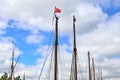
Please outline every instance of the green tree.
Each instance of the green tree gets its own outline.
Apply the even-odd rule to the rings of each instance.
[[[13,79],[15,80],[21,80],[20,77],[21,76],[18,76]]]
[[[0,78],[0,80],[9,80],[8,74],[5,72]],[[21,76],[18,76],[13,79],[15,80],[21,80],[20,77]]]
[[[0,80],[8,80],[8,74],[6,72],[1,76]]]

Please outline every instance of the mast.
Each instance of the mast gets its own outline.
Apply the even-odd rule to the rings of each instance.
[[[55,24],[56,28],[55,26],[55,47],[54,60],[54,80],[57,80],[58,74],[58,65],[57,61],[58,63],[57,55],[58,43],[58,18],[55,14],[56,23]]]
[[[102,69],[101,71],[98,67],[98,80],[103,80],[102,71]]]
[[[11,71],[10,75],[9,80],[14,80],[14,48],[13,46],[12,58]],[[13,45],[13,40],[12,43]]]
[[[74,36],[73,49],[72,60],[71,69],[70,80],[77,80],[77,53],[76,42],[76,38],[75,27],[75,23],[76,19],[74,15],[73,18],[73,36]]]
[[[24,80],[25,80],[25,74],[24,72],[23,79]]]
[[[89,80],[92,80],[91,74],[91,70],[90,61],[90,52],[88,52],[88,64],[89,68],[88,66],[89,70]]]
[[[98,80],[101,80],[100,74],[101,76],[99,68],[98,69]]]
[[[94,62],[94,58],[92,58],[92,62],[93,68],[93,74],[94,80],[96,80],[95,77],[95,69]]]
[[[76,41],[76,35],[75,31],[76,33],[75,27],[75,23],[76,19],[74,15],[73,17],[73,26],[74,38],[74,48],[73,49],[74,55],[75,59],[74,57],[75,61],[75,66],[74,64],[75,68],[75,70],[74,77],[75,75],[75,80],[77,80],[77,54]]]
[[[100,73],[101,75],[100,74],[101,78],[100,80],[103,80],[102,73],[102,69]]]

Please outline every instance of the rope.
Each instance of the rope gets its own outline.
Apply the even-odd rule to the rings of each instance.
[[[79,70],[80,68],[80,74],[82,71],[82,69],[81,69],[83,65],[82,63],[81,56],[80,59],[78,55],[77,60],[78,58],[78,64]],[[82,80],[83,79],[83,75],[82,74],[79,76]],[[81,67],[79,67],[79,66],[80,66]]]
[[[53,56],[53,51],[54,47],[53,46],[52,51],[50,62],[50,65],[48,71],[49,72],[48,76],[49,80],[50,80],[50,72],[52,68],[52,64]]]
[[[61,65],[58,67],[62,68],[59,70],[63,72],[64,75],[64,70],[65,72],[62,61],[61,57],[60,53],[61,55],[60,51],[60,47],[58,48],[59,54],[59,58]],[[63,80],[63,77],[59,77],[62,79],[59,80]],[[63,59],[63,56],[62,57]]]
[[[43,66],[40,73],[38,80],[40,80],[40,78],[42,74],[42,72],[44,68],[46,62],[49,55],[49,53],[45,59],[44,64],[43,62]]]
[[[51,35],[48,48],[46,54],[47,52],[45,60],[43,63],[43,65],[41,71],[39,75],[38,80],[40,80],[44,67],[48,57],[49,57],[50,54],[48,52],[50,47],[50,43],[52,39],[53,34],[53,30],[52,33],[52,35]],[[53,27],[53,29],[54,29],[54,28]]]
[[[15,62],[14,68],[14,70],[20,58],[20,55],[17,59],[16,64]]]
[[[72,76],[73,72],[73,67],[74,63],[73,65],[74,61],[74,55],[72,53],[72,58],[71,69],[70,76],[70,80],[73,80],[73,74]]]
[[[48,54],[48,55],[46,54],[46,58],[45,61],[43,62],[43,65],[40,73],[38,78],[38,80],[40,80],[45,64],[46,63],[47,59],[49,57],[50,54]],[[54,26],[52,31],[52,34],[50,38],[50,41],[49,41],[49,46],[46,53],[48,53],[50,47],[50,44],[53,36],[53,32],[54,32]],[[52,25],[53,26],[53,25]]]

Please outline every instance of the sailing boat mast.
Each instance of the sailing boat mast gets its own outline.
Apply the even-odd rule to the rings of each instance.
[[[77,80],[78,76],[77,78],[77,54],[76,41],[76,35],[75,31],[76,33],[75,28],[75,23],[76,19],[74,15],[73,18],[73,36],[74,36],[73,49],[72,60],[71,69],[70,80]]]
[[[75,59],[74,57],[75,61],[75,66],[74,64],[75,68],[75,70],[74,77],[75,75],[75,80],[77,80],[77,54],[76,41],[76,35],[75,31],[76,33],[75,28],[75,23],[76,19],[74,15],[73,17],[73,26],[74,38],[74,48],[73,49],[74,55]]]
[[[57,61],[58,63],[57,55],[58,43],[58,18],[55,14],[56,23],[55,24],[56,28],[55,26],[55,35],[56,33],[55,38],[55,47],[54,60],[54,80],[57,80],[58,74],[58,65]]]
[[[14,48],[13,46],[12,58],[11,71],[10,75],[9,80],[14,80]],[[13,40],[12,43],[13,45]]]
[[[90,60],[90,52],[88,52],[88,64],[89,68],[88,66],[89,70],[89,80],[92,80],[91,71]]]
[[[95,77],[95,69],[94,62],[94,58],[92,58],[92,62],[93,68],[93,74],[94,80],[96,80]]]
[[[23,79],[24,80],[25,80],[25,74],[24,72]]]
[[[100,75],[101,79],[99,80],[103,80],[102,74],[102,70],[101,69]]]

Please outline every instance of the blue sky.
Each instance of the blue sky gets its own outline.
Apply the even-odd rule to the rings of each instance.
[[[39,55],[40,53],[39,54],[35,54],[38,47],[39,48],[40,46],[44,46],[49,44],[49,45],[53,46],[54,38],[54,32],[52,31],[47,31],[49,32],[38,30],[40,31],[36,34],[39,35],[45,36],[41,42],[36,43],[32,42],[34,43],[29,43],[26,41],[26,37],[27,37],[32,34],[31,31],[27,30],[17,29],[17,25],[18,26],[20,22],[12,19],[9,19],[7,24],[8,24],[6,29],[5,31],[6,33],[0,36],[6,37],[10,37],[14,38],[15,42],[14,40],[14,44],[16,47],[20,47],[19,48],[22,52],[22,54],[20,56],[20,62],[21,62],[27,65],[35,65],[35,61],[39,58],[43,56]],[[61,45],[65,43],[65,44],[69,45],[68,40],[68,36],[64,35],[66,36],[63,36],[59,37],[59,44]],[[28,26],[27,24],[26,26]]]
[[[80,54],[82,58],[81,60],[83,61],[83,66],[88,66],[86,65],[87,57],[87,51],[90,51],[92,54],[96,59],[96,63],[100,62],[100,64],[96,64],[97,69],[99,65],[99,67],[103,70],[104,78],[107,80],[118,80],[120,79],[120,75],[119,74],[115,75],[118,77],[113,77],[116,72],[120,73],[119,70],[120,65],[117,64],[120,60],[120,49],[119,51],[120,43],[119,41],[120,39],[119,25],[120,21],[120,1],[118,0],[105,0],[107,1],[101,0],[100,1],[94,0],[80,0],[82,1],[77,0],[73,0],[70,2],[69,0],[63,1],[65,0],[58,0],[56,1],[52,0],[50,1],[46,0],[42,1],[36,0],[37,1],[32,0],[28,1],[20,0],[22,1],[16,0],[12,0],[11,2],[8,0],[0,0],[1,1],[0,6],[1,7],[0,14],[0,46],[1,44],[0,51],[0,55],[1,57],[0,62],[3,66],[4,67],[0,67],[0,75],[7,70],[3,70],[3,68],[9,68],[5,66],[7,66],[10,64],[12,48],[12,44],[11,41],[14,40],[15,54],[16,55],[15,59],[16,61],[19,55],[20,57],[16,71],[16,75],[22,75],[25,71],[27,80],[31,80],[36,79],[39,74],[43,61],[44,61],[46,52],[48,47],[53,45],[54,39],[54,26],[52,26],[52,20],[53,16],[54,6],[57,5],[57,7],[61,9],[61,13],[56,15],[60,16],[59,17],[59,41],[60,49],[62,49],[62,55],[65,55],[64,63],[70,65],[67,63],[70,63],[71,59],[70,57],[72,52],[72,46],[73,42],[72,35],[72,15],[74,14],[76,16],[77,22],[76,20],[77,45],[78,49],[78,53],[82,53],[83,55]],[[113,67],[109,68],[106,71],[105,69],[111,65],[112,63]],[[110,71],[110,75],[106,75],[109,73]],[[67,65],[68,69],[70,68]],[[4,50],[3,48],[2,46],[4,46]],[[115,71],[111,70],[115,69]],[[65,6],[68,5],[68,7]],[[83,74],[85,77],[84,73]]]
[[[109,3],[111,4],[107,7],[105,5],[101,4],[100,5],[103,11],[104,12],[108,14],[109,16],[113,16],[115,14],[120,11],[120,6],[118,6],[114,5],[114,4],[113,0]]]

